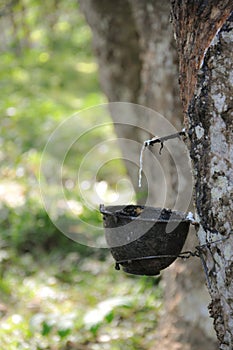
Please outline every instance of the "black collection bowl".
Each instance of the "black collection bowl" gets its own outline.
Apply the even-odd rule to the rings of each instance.
[[[189,230],[190,220],[186,219],[186,214],[181,212],[166,209],[135,205],[108,206],[100,205],[100,211],[103,215],[103,219],[107,244],[111,251],[111,253],[116,262],[116,267],[122,266],[124,271],[131,274],[140,275],[158,275],[162,269],[167,267],[178,257],[185,242]]]

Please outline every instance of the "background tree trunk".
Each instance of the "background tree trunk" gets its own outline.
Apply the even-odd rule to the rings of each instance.
[[[169,21],[170,11],[170,4],[168,0],[163,2],[154,0],[119,0],[115,1],[101,0],[80,0],[81,8],[93,32],[93,45],[99,63],[100,79],[103,90],[110,101],[122,101],[138,103],[154,109],[165,116],[179,131],[182,127],[181,106],[179,98],[178,75],[178,59],[171,25]],[[185,263],[177,261],[163,274],[165,296],[165,304],[164,313],[158,330],[155,335],[155,348],[159,347],[160,349],[205,350],[217,348],[211,321],[208,315],[207,305],[209,301],[204,285],[204,278],[201,272],[200,260],[193,259]],[[120,137],[137,140],[141,145],[145,138],[145,134],[138,129],[131,129],[119,127],[115,130]],[[157,177],[155,166],[147,169],[148,181],[156,184],[149,194],[149,202],[156,206],[158,202],[159,184],[154,181]],[[163,155],[162,160],[170,176],[169,182],[171,189],[176,181],[168,155]],[[129,174],[136,191],[138,190],[138,180],[137,169],[126,163]],[[137,147],[128,149],[122,144],[122,153],[130,153],[129,158],[138,157],[140,151]],[[195,235],[191,233],[189,237],[188,248],[192,249],[195,245]],[[172,195],[166,204],[171,207],[172,201]],[[155,130],[155,126],[151,125],[151,131]]]
[[[178,95],[178,82],[177,55],[174,48],[175,44],[169,19],[170,5],[168,1],[163,3],[152,1],[148,2],[132,1],[132,8],[130,2],[126,0],[118,0],[113,3],[106,0],[95,1],[89,0],[87,1],[80,1],[81,7],[93,32],[93,45],[99,64],[100,80],[103,90],[111,102],[115,101],[139,103],[156,110],[167,117],[179,130],[181,126],[181,107]],[[145,139],[145,131],[133,128],[129,129],[124,126],[115,127],[119,137],[127,139],[133,139],[142,144]],[[126,163],[128,172],[136,192],[139,192],[138,185],[138,170],[131,162]],[[138,160],[140,149],[136,144],[130,147],[120,146],[124,157],[134,159],[135,154]],[[160,186],[159,181],[154,183],[154,190],[148,194],[150,203],[154,204],[159,201]],[[145,170],[149,176],[148,181],[158,177],[155,168],[150,166],[149,162],[145,162]],[[164,153],[163,159],[165,167],[168,162]],[[134,119],[138,118],[138,125],[141,116],[135,115]],[[118,116],[113,116],[113,120],[118,121]],[[153,136],[154,125],[151,125],[152,134]],[[145,187],[140,191],[145,193]],[[168,166],[167,173],[171,173]],[[133,121],[137,126],[137,120]],[[146,21],[147,26],[143,25]]]
[[[233,241],[232,231],[233,219],[233,101],[233,56],[232,52],[233,42],[233,1],[224,1],[220,2],[212,1],[172,1],[173,18],[180,61],[180,82],[183,105],[189,127],[191,156],[193,161],[195,184],[195,200],[197,213],[200,221],[200,227],[198,231],[199,240],[201,244],[211,243],[203,250],[208,276],[208,288],[212,300],[209,306],[210,314],[214,319],[214,325],[220,345],[220,350],[233,349],[233,251],[232,247]],[[216,240],[224,240],[213,244]]]

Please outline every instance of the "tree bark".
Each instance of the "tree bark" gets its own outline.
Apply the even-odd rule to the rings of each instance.
[[[233,112],[233,68],[233,56],[232,52],[233,38],[233,6],[232,1],[190,1],[172,1],[172,7],[173,21],[176,34],[180,64],[180,83],[183,106],[189,128],[190,142],[190,151],[192,159],[195,184],[195,204],[200,223],[199,229],[197,233],[200,243],[205,245],[202,251],[206,266],[207,284],[211,298],[211,302],[209,306],[210,316],[214,318],[214,325],[221,350],[229,350],[233,348],[233,251],[232,247],[233,239],[232,233],[233,217]],[[186,86],[190,87],[187,91]]]
[[[142,104],[158,111],[174,124],[179,131],[182,127],[182,110],[179,98],[178,75],[178,61],[175,43],[171,25],[169,20],[170,12],[170,1],[142,0],[118,0],[114,1],[102,0],[83,0],[79,2],[93,33],[93,45],[99,66],[101,86],[110,101],[124,101]],[[212,325],[208,316],[207,305],[209,301],[204,284],[204,278],[200,272],[201,268],[200,261],[196,259],[185,263],[177,261],[163,275],[165,298],[164,314],[154,340],[154,348],[176,350],[216,350],[216,343],[213,337]],[[149,195],[149,201],[151,205],[158,205],[159,201],[158,194],[160,190],[158,181],[154,181],[157,177],[156,169],[152,167],[145,161],[145,166],[151,167],[146,171],[149,176],[148,181],[155,184]],[[137,140],[141,145],[145,138],[145,134],[137,128],[131,129],[123,127],[115,130],[120,137]],[[162,159],[163,165],[169,175],[170,188],[175,187],[176,179],[174,175],[169,156],[163,155]],[[137,192],[138,186],[138,169],[126,163],[129,175]],[[130,159],[139,156],[140,148],[130,148],[121,143],[122,154],[127,153]],[[191,250],[195,245],[195,235],[191,233],[187,247]],[[135,115],[135,123],[141,124],[140,116]],[[172,201],[170,197],[165,205],[172,207]],[[152,134],[155,129],[155,125],[151,125]]]
[[[197,74],[207,50],[214,36],[221,27],[228,17],[232,7],[232,0],[227,0],[221,1],[216,0],[212,1],[205,1],[201,0],[195,1],[190,1],[186,0],[176,1],[171,0],[174,27],[177,40],[177,49],[179,57],[179,70],[180,74],[179,78],[182,104],[185,111],[187,110],[189,102],[193,95],[197,79]]]
[[[177,63],[178,63],[174,40],[171,26],[169,22],[170,5],[168,1],[162,2],[154,1],[144,2],[137,0],[132,1],[124,0],[118,0],[113,3],[107,0],[88,0],[79,2],[93,33],[93,47],[98,60],[101,86],[110,102],[117,101],[138,103],[154,109],[165,116],[180,130],[181,124],[181,107],[178,95],[178,85],[177,80],[178,74]],[[141,145],[145,139],[145,132],[136,128],[116,125],[115,128],[119,138],[130,139],[137,141],[139,146],[131,144],[130,148],[125,144],[121,144],[123,158],[138,159]],[[135,190],[143,199],[142,193],[146,193],[146,184],[139,192],[138,185],[138,170],[132,162],[126,162],[127,169]],[[148,203],[152,205],[160,202],[161,185],[158,180],[154,185],[154,190],[148,193]],[[148,177],[148,182],[152,182],[154,178],[160,179],[155,168],[150,163],[145,161],[145,171]],[[162,163],[171,179],[169,182],[174,182],[169,166],[168,156],[163,153]],[[140,126],[142,117],[135,112],[134,119],[134,124]],[[150,126],[152,137],[156,129],[155,124]],[[112,118],[117,123],[119,117],[113,113]],[[172,206],[168,199],[167,206]],[[146,21],[147,26],[143,25]]]

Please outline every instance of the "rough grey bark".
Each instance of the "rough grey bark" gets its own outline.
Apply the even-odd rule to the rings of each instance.
[[[119,0],[115,1],[101,0],[81,0],[80,4],[93,33],[93,45],[99,65],[101,86],[110,101],[124,101],[138,103],[154,109],[164,115],[175,125],[179,131],[182,127],[181,104],[179,98],[178,75],[178,61],[172,29],[169,21],[170,11],[170,4],[168,0],[163,2],[154,0]],[[201,274],[200,261],[196,259],[185,263],[175,262],[164,275],[166,301],[165,309],[159,329],[155,336],[154,347],[163,350],[167,349],[198,350],[212,350],[216,349],[215,342],[212,338],[213,331],[206,306],[209,299],[204,287],[204,278]],[[129,129],[123,127],[116,130],[120,137],[137,139],[140,144],[145,140],[145,134],[137,128]],[[148,180],[156,183],[150,194],[149,202],[153,205],[158,204],[159,182],[154,181],[157,177],[155,168],[151,167],[148,172],[149,176]],[[176,181],[169,159],[169,155],[163,154],[164,167],[170,175],[170,189]],[[137,169],[127,164],[129,174],[136,190],[137,188]],[[130,158],[139,156],[140,148],[135,147],[130,149],[121,144],[123,153],[131,153]],[[189,249],[195,245],[194,234],[190,234]],[[140,116],[135,115],[140,125]],[[172,203],[167,201],[166,205],[170,207]],[[149,162],[145,162],[145,166],[149,166]],[[151,125],[152,133],[155,128]]]
[[[233,102],[232,98],[233,94],[233,57],[232,53],[233,41],[233,15],[225,24],[214,39],[206,55],[198,77],[197,89],[189,107],[189,114],[191,137],[191,155],[194,162],[194,170],[197,176],[195,186],[197,212],[200,219],[200,228],[198,232],[199,241],[203,244],[225,238],[223,242],[210,245],[205,251],[205,256],[210,282],[209,292],[211,296],[210,313],[214,320],[215,327],[220,344],[220,349],[233,349],[233,235],[228,236],[232,233],[233,219]]]
[[[233,217],[233,91],[233,55],[232,51],[233,41],[233,6],[232,1],[222,1],[220,9],[211,1],[206,1],[205,6],[205,16],[199,19],[199,29],[201,25],[207,38],[205,50],[199,50],[199,56],[195,58],[199,65],[189,72],[183,70],[184,80],[193,82],[192,91],[186,94],[181,81],[181,93],[183,97],[183,105],[188,120],[190,139],[190,151],[193,162],[195,185],[195,196],[196,210],[201,224],[197,234],[201,244],[207,244],[203,251],[208,277],[207,283],[211,299],[209,307],[210,315],[214,320],[214,325],[221,350],[229,350],[233,348],[233,239],[232,233]],[[187,33],[180,31],[185,15],[180,15],[188,12],[187,8],[194,6],[194,2],[173,1],[173,18],[179,48],[180,62],[184,60],[185,53],[193,51],[192,46],[200,49],[200,38],[196,37],[187,44],[184,39]],[[211,30],[206,31],[206,21],[211,14],[216,13]],[[185,57],[189,62],[193,60],[190,54]],[[200,1],[197,7],[205,2]]]

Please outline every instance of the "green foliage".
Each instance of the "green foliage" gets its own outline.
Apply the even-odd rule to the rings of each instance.
[[[1,3],[0,76],[1,97],[0,104],[0,127],[1,131],[0,144],[0,219],[1,225],[0,248],[0,348],[11,350],[20,349],[40,350],[96,349],[126,350],[145,349],[149,347],[161,308],[161,290],[158,279],[129,276],[115,271],[108,251],[92,249],[76,243],[64,236],[51,221],[41,202],[38,180],[42,152],[49,136],[60,122],[81,109],[105,102],[105,98],[100,91],[97,74],[97,66],[91,51],[91,33],[79,11],[77,0],[57,1],[20,0]],[[76,171],[88,149],[86,145],[91,146],[105,139],[106,133],[113,135],[111,127],[107,126],[90,135],[84,135],[81,144],[73,146],[75,156],[68,157],[64,169],[63,181],[69,180],[75,182]],[[97,179],[100,183],[107,179],[110,189],[118,179],[115,168],[121,176],[126,174],[122,162],[116,160],[101,168],[97,175]],[[97,211],[91,211],[83,205],[80,217],[83,221],[100,225],[101,218]],[[60,215],[59,220],[73,219],[65,212]],[[81,232],[84,228],[80,222],[76,230]],[[87,118],[81,122],[91,125],[92,121]],[[95,160],[91,159],[89,166],[91,172]],[[80,194],[74,199],[80,204]],[[57,191],[57,188],[48,188],[48,191]]]
[[[41,205],[36,201],[29,199],[24,205],[16,208],[12,208],[5,205],[0,210],[0,217],[2,217],[2,228],[1,237],[3,246],[10,244],[12,247],[20,252],[31,252],[36,254],[38,250],[44,249],[45,250],[51,250],[54,246],[63,247],[69,249],[69,241],[54,225],[51,221],[47,213]],[[70,246],[74,244],[71,243]]]
[[[91,349],[147,349],[150,344],[157,323],[161,308],[161,289],[158,284],[158,280],[151,277],[135,277],[115,272],[111,258],[106,258],[105,262],[98,260],[98,256],[90,258],[80,256],[78,252],[67,253],[63,258],[56,250],[49,253],[35,257],[30,253],[15,257],[15,251],[9,247],[3,263],[2,278],[9,287],[6,291],[0,284],[1,300],[1,309],[4,316],[0,322],[0,340],[1,348],[12,349],[68,349],[72,343],[72,349],[80,349],[84,348]],[[3,305],[7,306],[3,310]],[[63,274],[64,278],[60,278]]]
[[[64,1],[60,1],[60,8],[57,12],[54,19],[55,23],[51,26],[51,18],[54,12],[43,13],[45,7],[39,1],[36,7],[31,7],[30,0],[24,13],[25,20],[28,20],[26,24],[18,22],[19,17],[23,15],[19,8],[11,10],[17,24],[18,32],[13,35],[11,26],[5,30],[9,38],[10,53],[7,46],[1,54],[1,64],[0,68],[2,95],[0,106],[2,113],[1,123],[5,144],[8,148],[13,147],[12,143],[18,143],[18,155],[32,148],[42,149],[49,135],[59,121],[73,113],[78,109],[89,107],[91,103],[96,104],[103,102],[104,98],[99,92],[97,77],[97,68],[90,53],[91,41],[90,31],[85,24],[76,7],[76,1],[69,1],[67,8]],[[20,37],[16,36],[25,24],[27,28],[27,36],[23,37],[21,32]],[[13,43],[17,42],[18,50]]]

